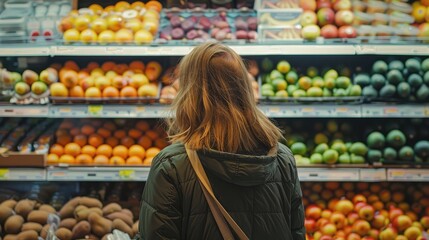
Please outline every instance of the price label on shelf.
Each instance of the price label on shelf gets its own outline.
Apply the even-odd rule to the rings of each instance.
[[[425,117],[429,117],[429,107],[425,107],[424,112],[425,113],[423,113]]]
[[[421,181],[426,178],[427,179],[429,179],[429,171],[425,169],[388,169],[388,176],[387,176],[389,181]]]
[[[101,114],[103,111],[103,106],[101,105],[89,105],[88,108],[88,114],[90,115],[97,116],[101,115]]]
[[[131,180],[135,178],[135,171],[133,170],[119,170],[119,178],[123,180]]]
[[[384,115],[387,116],[394,116],[398,115],[399,111],[397,107],[385,107],[383,110]]]
[[[5,180],[9,179],[9,169],[3,169],[5,168],[1,169],[0,170],[0,180]]]
[[[360,179],[363,181],[385,181],[387,178],[385,169],[360,169]]]

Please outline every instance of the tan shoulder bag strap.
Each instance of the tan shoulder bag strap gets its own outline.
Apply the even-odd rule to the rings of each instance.
[[[240,240],[247,240],[249,239],[238,225],[217,199],[214,194],[207,176],[202,165],[198,156],[195,150],[192,150],[186,147],[187,154],[191,164],[198,178],[203,190],[206,199],[217,224],[222,235],[225,240],[234,240],[234,238],[230,228],[229,229],[228,224],[233,230],[236,234]]]

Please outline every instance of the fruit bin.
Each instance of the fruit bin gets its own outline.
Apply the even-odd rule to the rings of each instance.
[[[182,10],[180,11],[163,11],[161,19],[160,31],[156,42],[161,43],[181,44],[193,44],[206,41],[211,39],[215,39],[222,42],[236,44],[236,43],[243,44],[246,42],[254,42],[257,38],[257,29],[256,12],[252,11],[238,10],[231,10],[227,11],[221,10]]]
[[[54,97],[50,96],[49,99],[52,104],[64,105],[65,104],[154,104],[159,102],[162,83],[157,83],[157,95],[154,97],[119,97],[101,98],[97,98],[75,97]]]

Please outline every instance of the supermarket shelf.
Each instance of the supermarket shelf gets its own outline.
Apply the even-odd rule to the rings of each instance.
[[[0,181],[146,181],[149,173],[150,167],[138,167],[134,166],[114,167],[71,167],[67,166],[58,166],[45,168],[0,168]],[[365,182],[380,182],[384,181],[393,182],[405,181],[424,182],[429,182],[429,168],[414,169],[398,168],[394,167],[390,168],[373,168],[366,166],[351,166],[315,167],[310,166],[304,167],[298,166],[298,174],[301,182],[347,181],[354,182],[358,181]]]
[[[42,105],[0,105],[0,117],[48,117],[49,108],[50,107],[46,105],[40,106]]]
[[[46,180],[51,181],[146,181],[149,173],[149,167],[51,167],[47,169],[47,173]]]
[[[46,179],[46,169],[40,168],[0,168],[0,181],[45,181]]]
[[[387,169],[387,180],[393,182],[397,182],[403,181],[410,182],[428,182],[429,180],[429,169]]]
[[[393,45],[357,45],[355,46],[356,54],[360,55],[364,54],[366,55],[370,54],[383,55],[429,55],[429,46],[427,45],[397,45],[391,44]]]
[[[388,55],[429,55],[429,46],[425,45],[409,45],[381,44],[377,45],[359,44],[315,44],[254,44],[230,45],[237,53],[244,56],[247,55],[357,55],[367,54]],[[0,45],[0,56],[97,56],[184,56],[192,50],[193,46],[189,45],[174,46],[168,45],[135,46],[131,45],[111,45],[107,46],[91,45],[50,45],[52,46],[40,45],[42,46],[28,44],[26,45],[17,44],[15,45]]]
[[[279,117],[299,118],[312,117],[328,118],[337,117],[359,118],[362,116],[361,111],[361,105],[346,105],[324,104],[311,104],[313,105],[306,104],[300,105],[259,105],[259,107],[266,116],[274,118]]]
[[[421,118],[425,118],[429,117],[429,105],[404,104],[404,105],[380,104],[368,104],[366,105],[362,105],[362,117],[365,118],[379,117],[380,118],[407,118],[412,117]]]
[[[316,117],[321,118],[415,118],[429,118],[429,104],[424,105],[412,104],[393,105],[391,104],[376,104],[348,105],[344,104],[340,105],[336,104],[259,104],[258,106],[263,113],[272,118],[312,118]],[[39,117],[62,118],[163,118],[168,117],[169,109],[169,105],[156,104],[150,105],[82,105],[46,105],[42,106],[34,105],[0,105],[0,117]]]
[[[137,105],[79,105],[51,105],[49,109],[49,116],[53,118],[83,118],[88,117],[111,118],[163,118],[167,117],[168,109],[169,106],[165,105],[143,105],[145,106]]]
[[[34,46],[28,47],[28,45],[8,46],[4,46],[0,45],[0,57],[24,56],[49,56],[52,49],[48,46]]]

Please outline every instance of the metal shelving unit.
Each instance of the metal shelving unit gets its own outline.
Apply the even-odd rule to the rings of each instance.
[[[34,168],[4,168],[0,169],[0,181],[146,181],[149,173],[150,167],[121,166],[122,167],[72,167],[64,166],[62,167]],[[298,174],[301,182],[323,182],[327,181],[376,182],[386,181],[391,182],[405,181],[412,182],[429,182],[429,169],[425,168],[418,169],[398,168],[377,168],[357,166],[355,167],[336,165],[336,167],[298,167]]]

